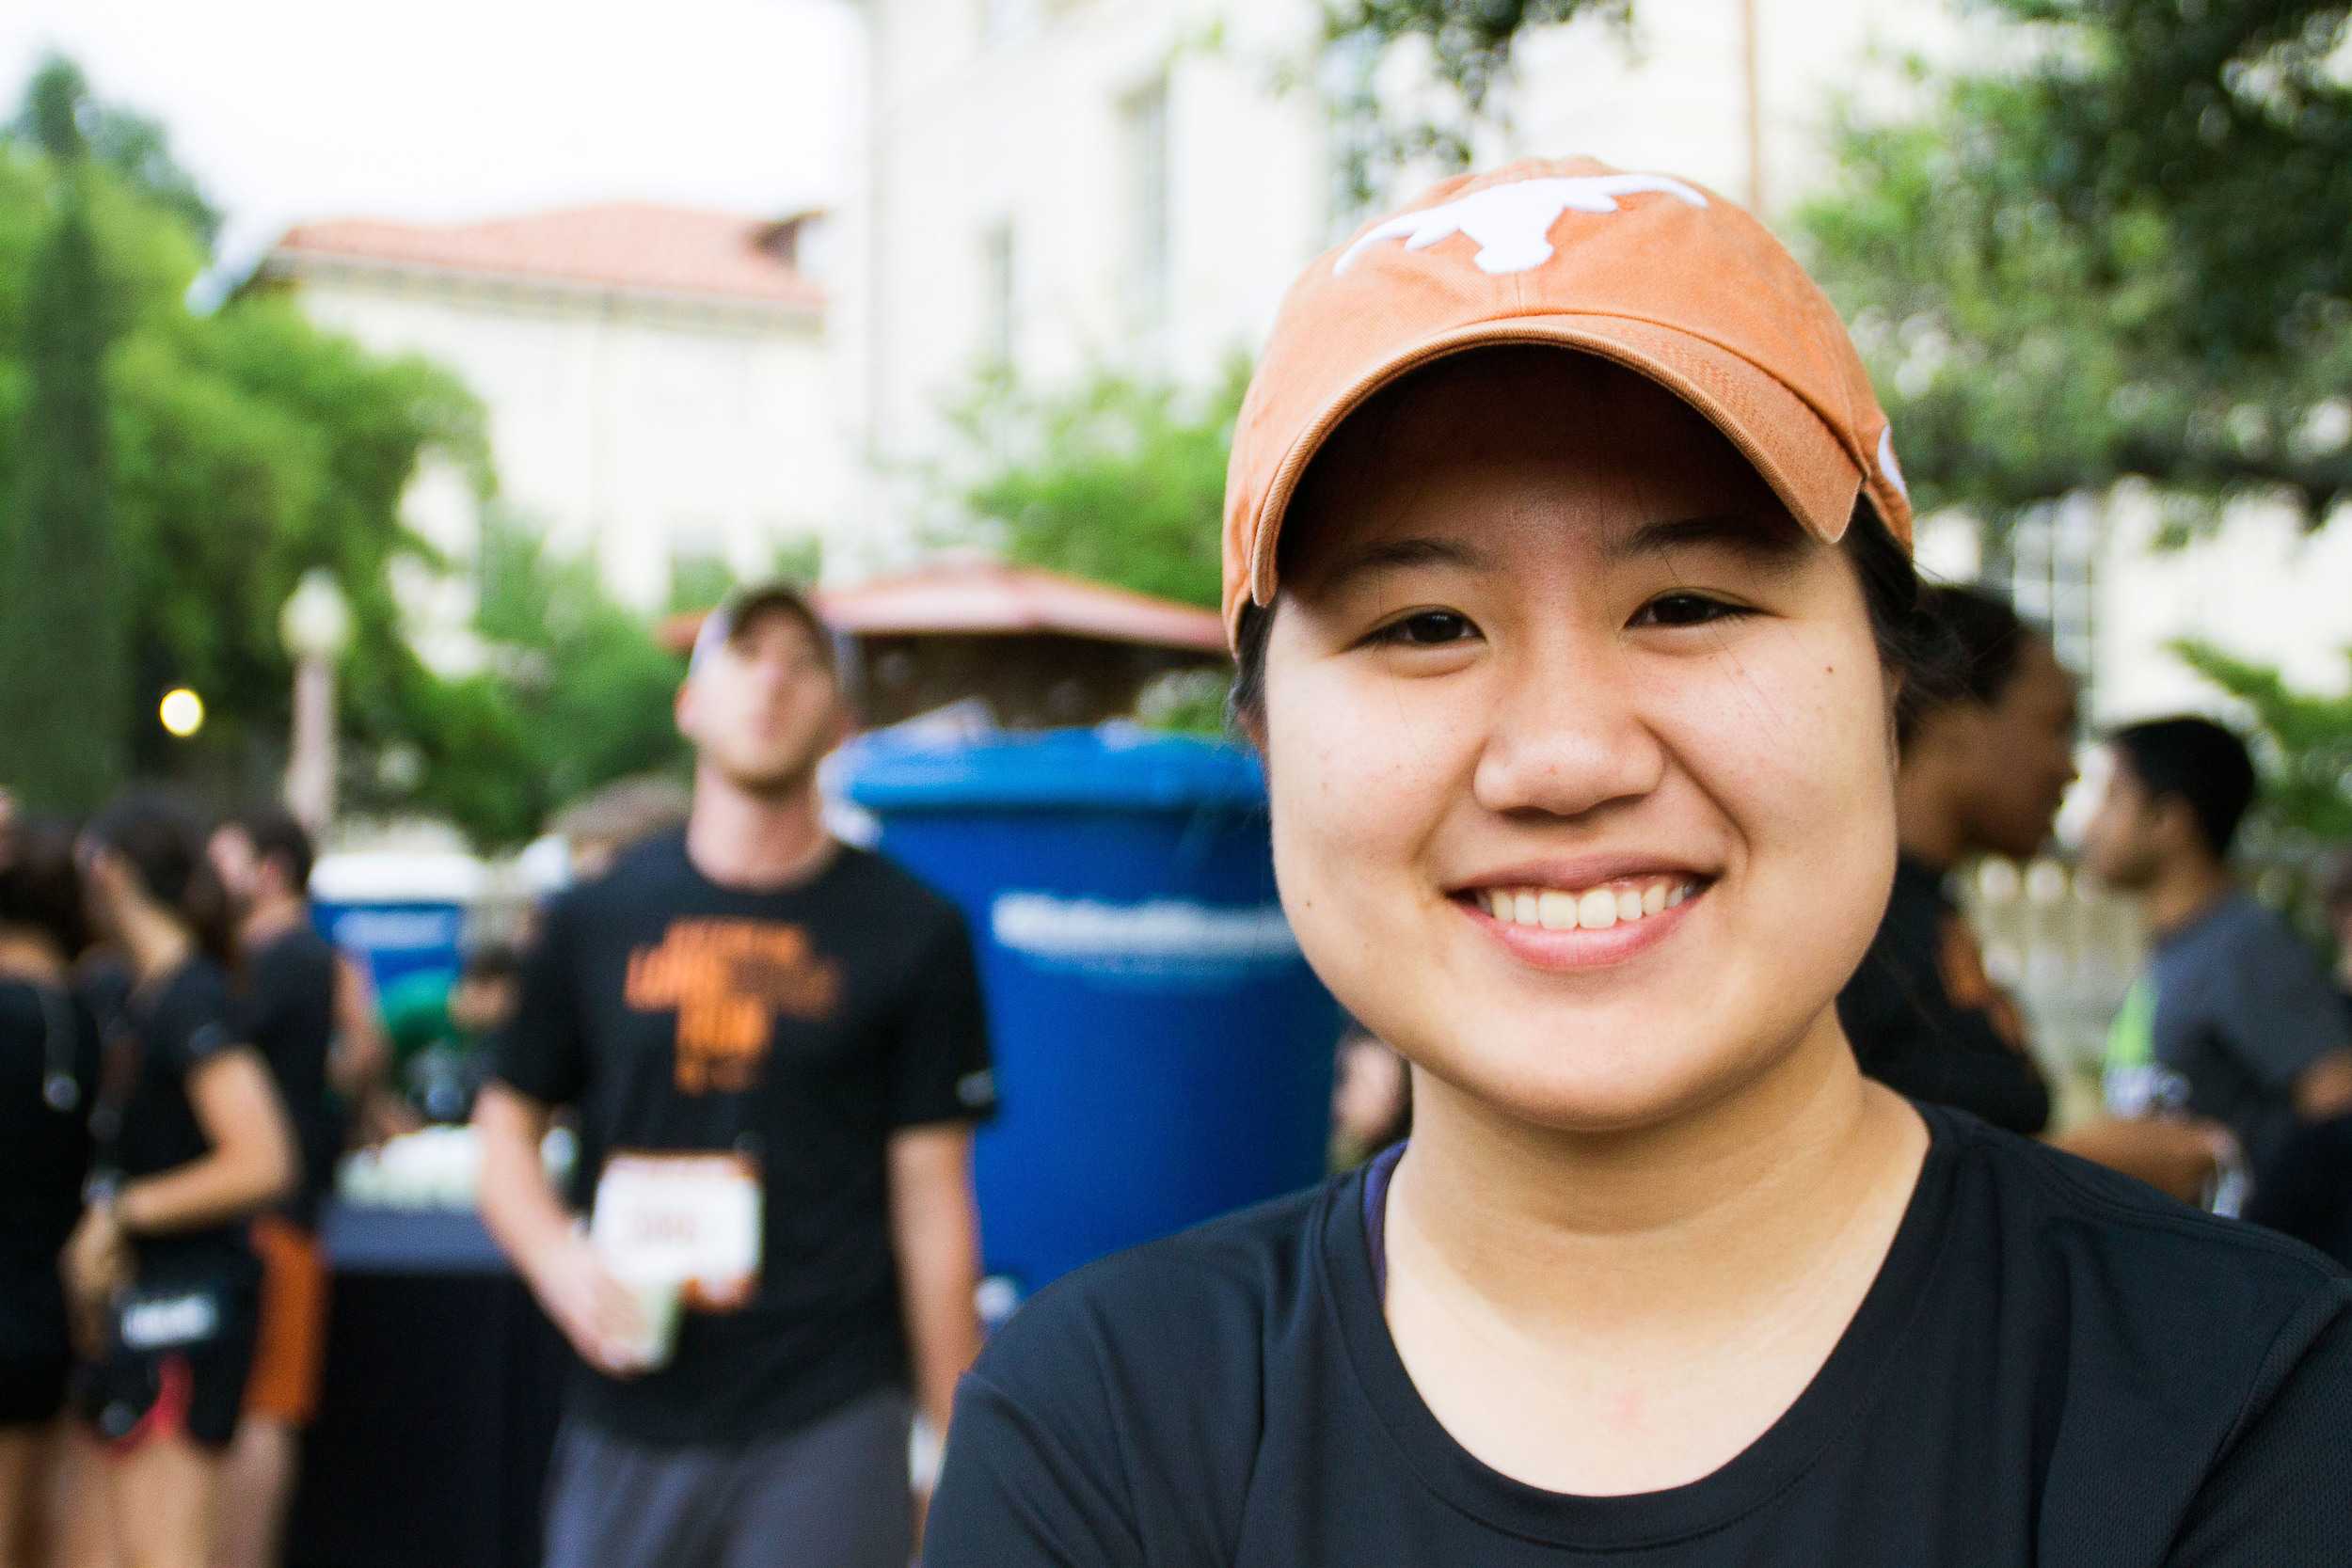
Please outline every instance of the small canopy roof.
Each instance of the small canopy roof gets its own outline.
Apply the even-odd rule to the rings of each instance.
[[[1224,630],[1215,611],[1036,568],[984,562],[944,562],[845,589],[824,590],[814,595],[816,607],[836,631],[858,636],[959,635],[1057,635],[1219,655],[1226,653]],[[663,643],[680,652],[691,650],[705,615],[699,612],[672,616],[660,627]]]

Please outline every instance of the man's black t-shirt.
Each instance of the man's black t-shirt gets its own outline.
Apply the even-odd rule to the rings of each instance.
[[[1090,1267],[1044,1291],[999,1333],[963,1385],[926,1552],[930,1568],[1434,1568],[1606,1564],[1613,1568],[1876,1568],[2351,1563],[2352,1282],[2317,1255],[2264,1230],[2193,1213],[2137,1184],[1945,1109],[1922,1107],[1932,1139],[1915,1191],[1878,1277],[1832,1355],[1796,1403],[1744,1452],[1698,1482],[1628,1497],[1558,1496],[1502,1477],[1456,1445],[1422,1401],[1389,1336],[1377,1286],[1363,1172]]]
[[[637,847],[600,878],[555,901],[525,966],[516,1020],[496,1045],[496,1077],[543,1104],[578,1104],[581,1150],[572,1196],[586,1209],[606,1158],[617,1152],[728,1151],[748,1157],[761,1176],[761,1272],[751,1302],[729,1312],[687,1312],[668,1365],[626,1381],[580,1370],[573,1407],[588,1421],[631,1440],[662,1446],[742,1441],[787,1433],[906,1374],[906,1351],[888,1224],[885,1151],[897,1128],[982,1117],[993,1107],[981,1001],[970,942],[957,908],[882,857],[845,847],[807,883],[771,892],[728,888],[702,876],[676,832]]]
[[[136,1069],[119,1109],[118,1128],[102,1143],[100,1156],[128,1180],[171,1171],[205,1156],[213,1146],[199,1122],[188,1091],[188,1080],[225,1051],[244,1046],[234,1028],[229,984],[223,972],[209,959],[193,957],[167,976],[132,990],[122,1012]],[[217,1226],[138,1240],[137,1250],[141,1274],[163,1271],[231,1278],[246,1276],[255,1271],[243,1219]]]
[[[2022,1017],[2012,1000],[1988,978],[1974,933],[1945,887],[1945,874],[1907,854],[1899,857],[1888,909],[1864,961],[1838,998],[1839,1018],[1865,1073],[1915,1100],[1963,1108],[1999,1127],[2027,1134],[2042,1132],[2051,1112],[2048,1089],[2027,1051]]]
[[[305,921],[246,951],[234,1032],[262,1052],[278,1089],[302,1159],[301,1183],[282,1211],[298,1224],[314,1227],[324,1196],[331,1189],[343,1130],[327,1085],[327,1064],[333,1031],[337,960],[332,947]]]

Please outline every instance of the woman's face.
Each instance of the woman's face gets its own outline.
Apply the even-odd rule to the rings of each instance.
[[[1821,1027],[1883,911],[1895,851],[1889,697],[1858,581],[1841,552],[1804,534],[1725,439],[1668,393],[1633,375],[1559,350],[1486,350],[1424,372],[1348,423],[1317,460],[1285,545],[1283,596],[1268,638],[1264,726],[1278,873],[1287,911],[1311,962],[1355,1017],[1430,1071],[1515,1118],[1585,1132],[1649,1126],[1734,1092]]]

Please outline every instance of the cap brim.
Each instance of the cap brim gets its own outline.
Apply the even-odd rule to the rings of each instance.
[[[1315,453],[1347,417],[1385,388],[1409,372],[1451,356],[1483,347],[1512,344],[1549,344],[1599,356],[1649,378],[1689,404],[1732,442],[1800,523],[1825,542],[1836,543],[1845,531],[1864,479],[1863,467],[1809,403],[1754,363],[1706,340],[1645,320],[1599,315],[1541,315],[1487,321],[1435,337],[1400,353],[1360,378],[1325,408],[1285,454],[1260,506],[1250,563],[1248,597],[1262,608],[1271,602],[1280,526],[1289,502]]]
[[[806,594],[796,585],[779,581],[755,585],[730,594],[706,617],[689,657],[689,673],[721,644],[733,638],[750,619],[769,609],[786,609],[808,626],[829,657],[835,657],[834,636]]]

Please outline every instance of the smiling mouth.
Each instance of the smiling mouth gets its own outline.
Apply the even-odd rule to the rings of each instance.
[[[1503,925],[1557,931],[1575,930],[1598,931],[1633,924],[1675,909],[1704,893],[1712,879],[1683,873],[1616,879],[1579,890],[1534,885],[1483,887],[1462,890],[1454,898]]]

